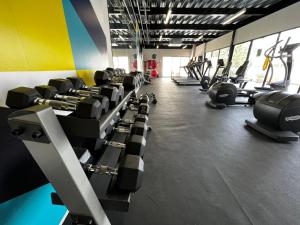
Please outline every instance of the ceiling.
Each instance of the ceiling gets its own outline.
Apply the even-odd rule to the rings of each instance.
[[[177,0],[173,1],[167,0],[160,1],[156,0],[108,0],[108,4],[109,18],[113,48],[125,48],[134,47],[136,42],[136,30],[140,30],[138,38],[140,44],[145,48],[173,48],[170,44],[182,44],[174,48],[191,48],[194,44],[197,45],[207,42],[267,15],[298,1],[299,0]],[[235,16],[235,15],[245,9],[244,14],[224,24],[225,21]],[[167,15],[169,11],[169,18]]]

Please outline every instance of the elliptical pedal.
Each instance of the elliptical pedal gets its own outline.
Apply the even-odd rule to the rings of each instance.
[[[287,142],[298,141],[300,136],[295,133],[290,131],[279,131],[266,126],[254,119],[251,120],[245,120],[246,125],[260,133],[265,135],[279,142]]]
[[[220,103],[215,103],[211,101],[206,101],[206,103],[205,101],[206,105],[212,108],[217,109],[222,109],[226,108],[226,104]]]

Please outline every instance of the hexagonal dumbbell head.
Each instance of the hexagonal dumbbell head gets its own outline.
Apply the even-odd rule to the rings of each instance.
[[[58,94],[58,92],[56,88],[52,86],[44,85],[38,85],[40,86],[36,86],[35,88],[43,98],[47,99],[51,99],[55,97],[56,94]]]
[[[136,78],[132,76],[125,76],[123,79],[123,85],[125,90],[129,91],[134,90],[138,87],[138,83]]]
[[[63,94],[67,93],[70,89],[74,88],[74,87],[71,81],[66,79],[50,79],[48,83],[49,86],[51,86],[55,87],[58,91],[59,94]]]
[[[139,103],[144,103],[148,104],[150,100],[148,96],[149,95],[144,95],[139,98]]]
[[[17,109],[21,109],[26,108],[30,106],[34,105],[34,101],[38,98],[42,98],[42,97],[36,90],[32,88],[23,87],[19,87],[8,91],[8,92],[6,100],[6,105],[11,108]]]
[[[101,95],[107,96],[110,101],[110,109],[112,109],[116,107],[119,103],[119,92],[117,88],[116,87],[108,86],[104,86],[99,89],[100,96]]]
[[[108,72],[106,71],[96,71],[94,75],[94,80],[97,86],[105,84],[109,82],[109,77],[110,77]]]
[[[67,79],[71,81],[75,89],[80,89],[85,86],[85,85],[84,81],[80,78],[76,77],[68,77]]]
[[[135,121],[132,125],[130,131],[130,135],[135,135],[142,136],[146,138],[148,127],[146,123],[147,122],[143,122]]]
[[[121,162],[118,169],[117,184],[118,188],[122,190],[130,191],[131,192],[135,192],[141,187],[143,179],[144,169],[144,162],[142,158],[138,156],[134,155],[126,155],[122,161]]]
[[[143,103],[139,105],[138,110],[138,114],[149,115],[150,107],[148,104]]]
[[[146,140],[144,136],[134,135],[132,135],[128,137],[126,141],[126,145],[125,154],[137,155],[143,157],[144,153],[144,150],[146,146]]]
[[[101,104],[98,100],[91,98],[86,98],[84,99],[78,103],[75,115],[81,118],[93,118],[99,120],[101,117],[102,112],[102,108]]]
[[[148,123],[148,119],[149,120],[147,115],[141,114],[137,114],[135,117],[135,121],[137,122],[141,122]]]

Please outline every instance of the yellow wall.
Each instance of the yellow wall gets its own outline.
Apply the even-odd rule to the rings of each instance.
[[[69,39],[68,32],[61,0],[49,0],[45,1],[37,0],[0,0],[0,71],[34,71],[57,70],[74,70],[75,68]]]

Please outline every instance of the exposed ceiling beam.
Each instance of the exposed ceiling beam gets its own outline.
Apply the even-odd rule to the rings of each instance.
[[[183,46],[185,45],[183,45],[179,47],[170,47],[167,45],[159,45],[159,49],[183,49]],[[147,49],[156,49],[156,45],[145,45],[144,48]],[[192,45],[188,45],[185,49],[191,49],[192,47]]]
[[[209,30],[214,31],[212,30],[224,31],[236,30],[236,25],[230,24],[226,25],[216,24],[150,24],[150,30],[162,30],[166,29],[171,30],[173,29],[178,30]],[[110,23],[110,29],[127,29],[127,25],[126,24],[116,23]]]
[[[216,14],[227,15],[234,14],[241,10],[241,8],[172,8],[172,15],[203,15]],[[246,12],[247,15],[254,15],[252,16],[259,15],[264,15],[268,13],[268,9],[262,8],[248,8]],[[167,14],[169,8],[165,7],[166,8],[161,8],[151,7],[147,12],[148,15],[150,15]],[[116,10],[115,9],[110,7],[109,10],[109,14],[120,14],[120,11]],[[138,8],[135,8],[135,11],[138,12]]]
[[[153,40],[149,40],[149,42],[155,45],[167,45],[171,42],[167,41],[163,41]],[[198,42],[192,41],[182,41],[181,43],[184,45],[191,45],[195,44],[198,45],[204,43],[203,41],[196,41]],[[115,43],[119,45],[120,43],[120,45],[125,44],[123,45],[128,44],[133,42],[131,41],[113,41],[113,43]]]
[[[203,35],[181,35],[175,34],[177,35],[163,35],[163,38],[200,38],[198,37]],[[219,37],[219,35],[204,35],[203,38],[206,39],[213,39]],[[151,35],[150,33],[150,38],[157,38],[157,39],[161,36],[159,35]],[[111,37],[114,38],[119,38],[119,36],[114,34],[112,34]],[[122,35],[122,37],[127,38],[132,38],[132,36]]]

